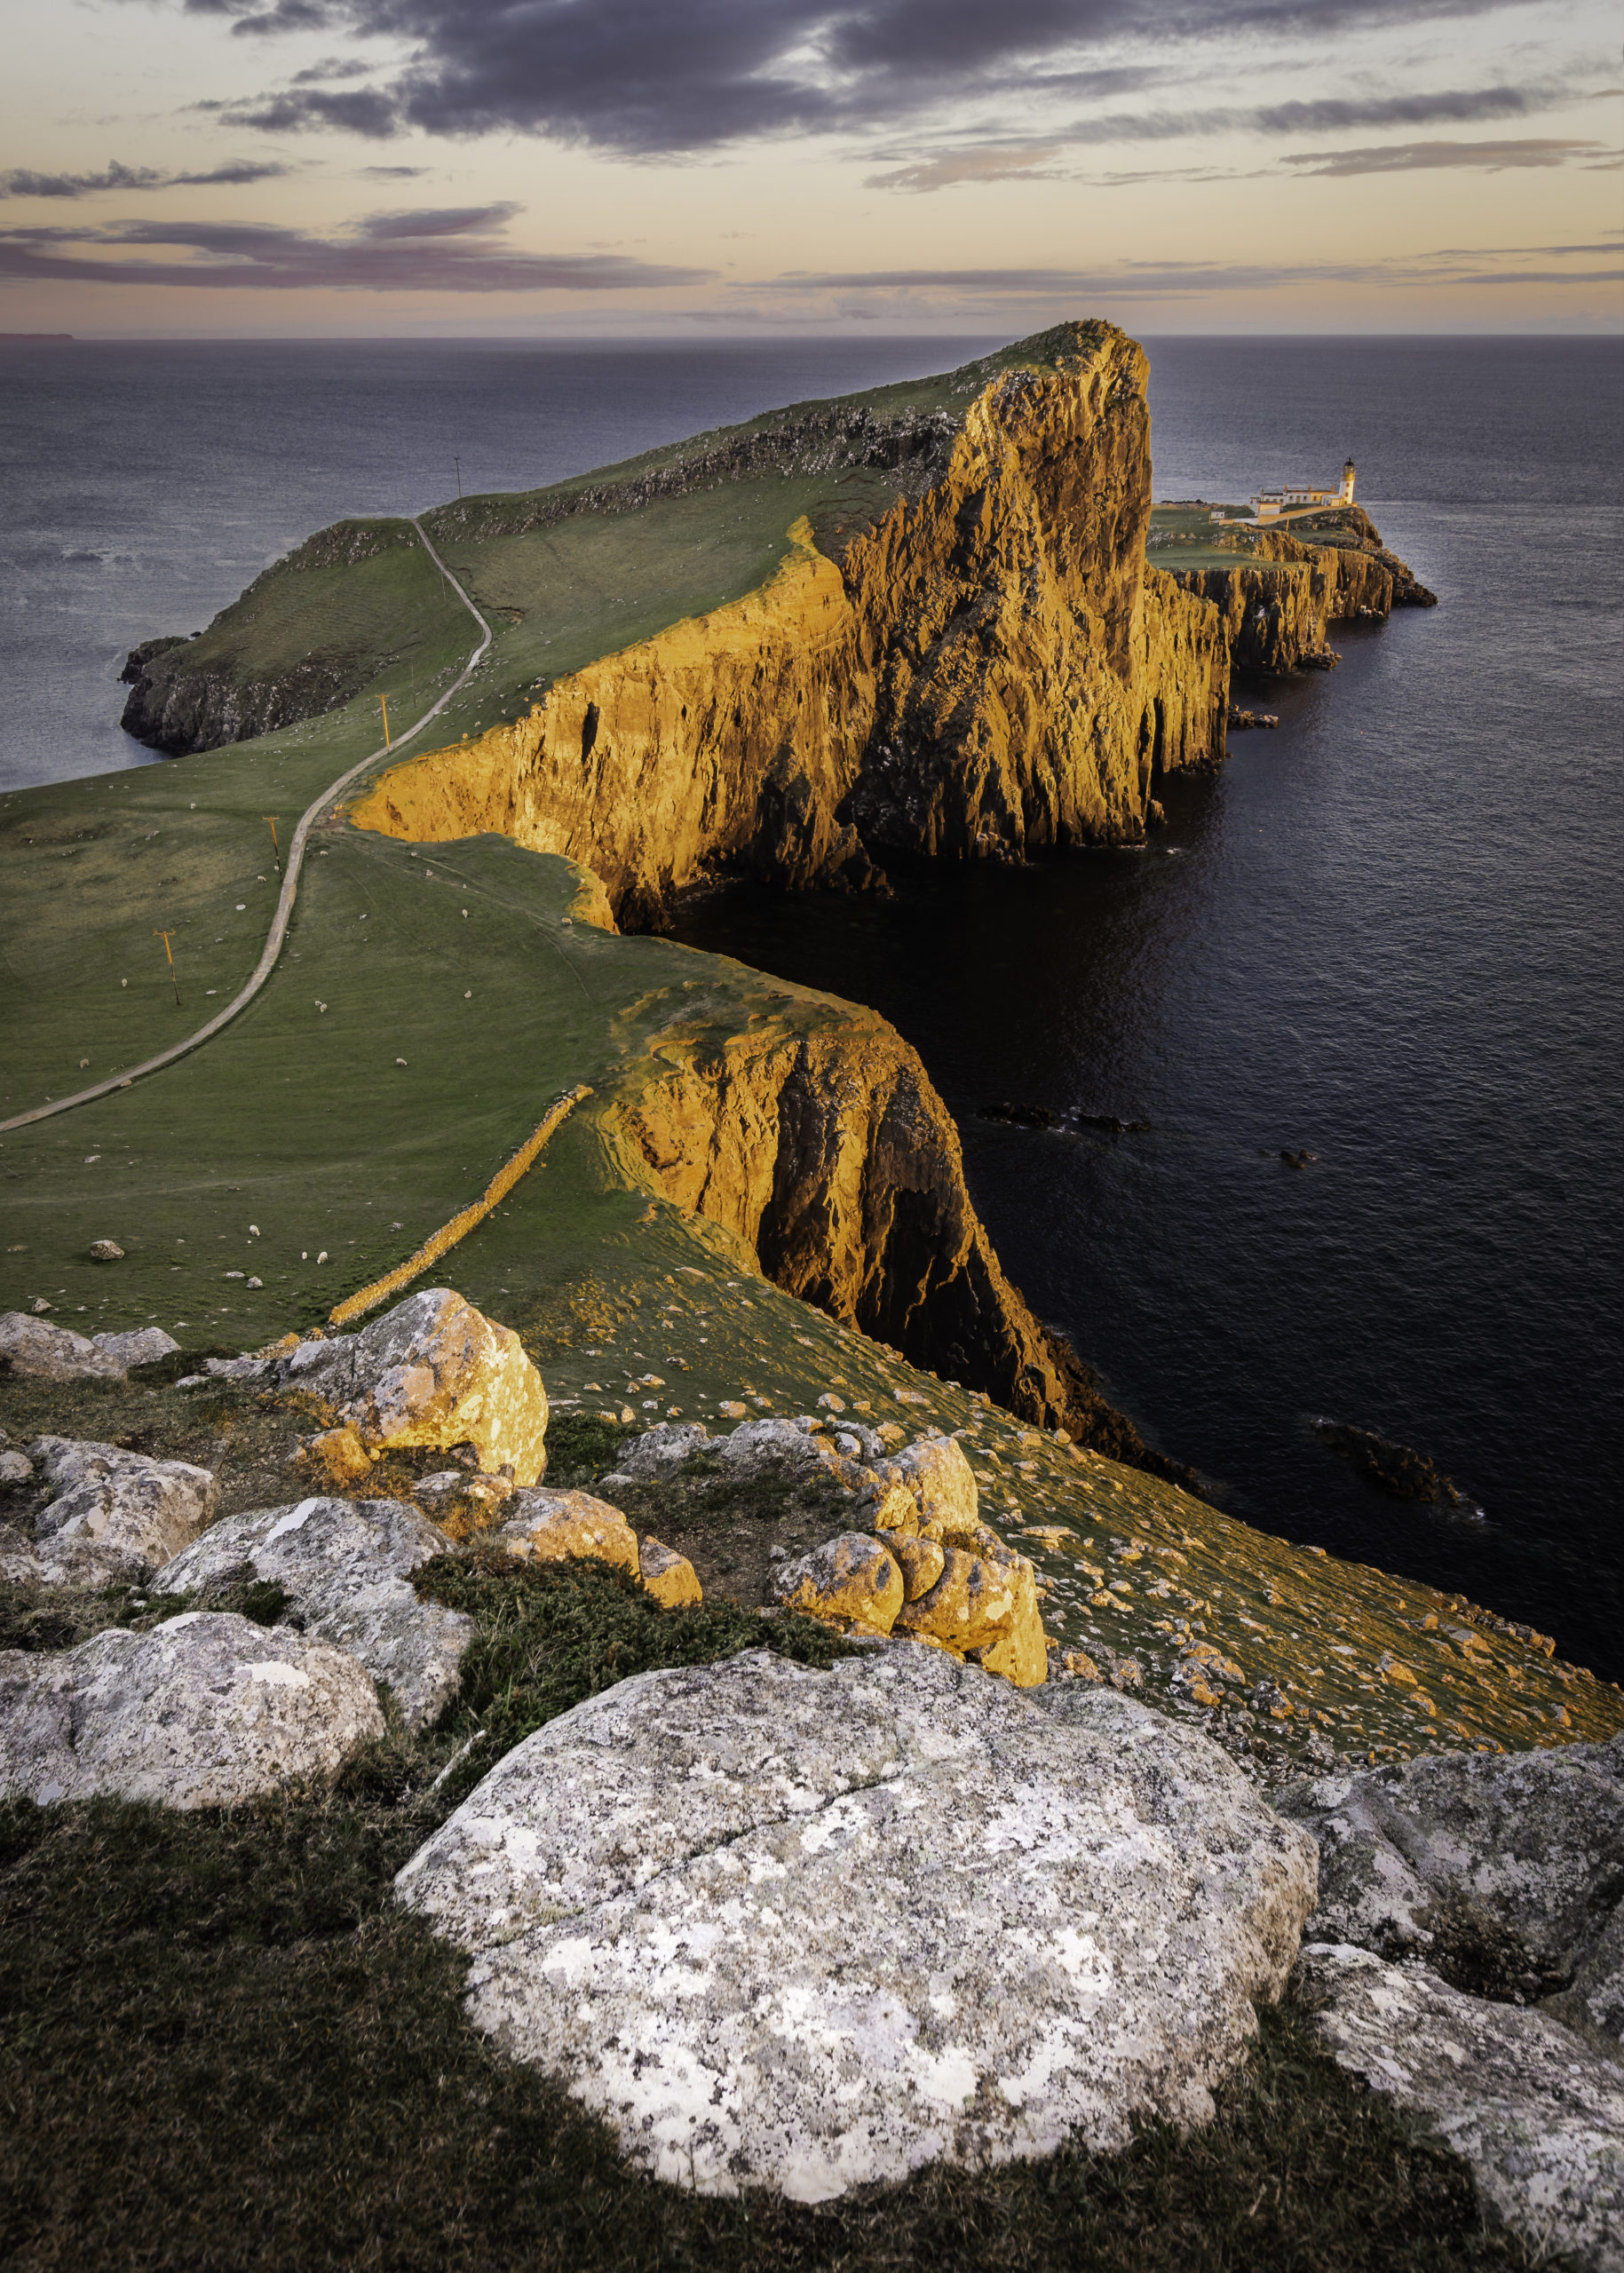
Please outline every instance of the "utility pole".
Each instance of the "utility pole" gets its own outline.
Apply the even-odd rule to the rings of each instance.
[[[391,747],[391,738],[388,720],[386,695],[381,695],[380,699],[386,750]]]
[[[275,818],[273,814],[263,816],[270,826],[273,844],[273,865],[280,873],[280,849],[278,842]]]
[[[457,493],[459,501],[463,495],[460,471],[460,456],[454,455],[454,465],[456,473]]]
[[[177,978],[173,963],[172,953],[170,949],[170,933],[167,931],[160,931],[154,928],[154,936],[160,936],[163,940],[176,999],[177,1006],[181,1008]]]

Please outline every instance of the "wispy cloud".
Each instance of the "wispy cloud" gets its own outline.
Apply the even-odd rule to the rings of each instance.
[[[145,192],[180,186],[244,186],[284,176],[289,170],[284,163],[242,161],[228,162],[205,171],[175,172],[147,167],[130,167],[115,161],[99,172],[72,174],[39,172],[21,168],[0,171],[0,198],[73,199],[99,192],[131,190]]]
[[[1082,305],[1291,289],[1305,287],[1370,285],[1433,289],[1515,284],[1624,282],[1624,259],[1604,267],[1500,265],[1504,256],[1468,253],[1423,255],[1414,259],[1334,263],[1129,262],[1098,268],[1022,267],[786,273],[761,289],[795,300],[829,295],[907,295],[957,300]],[[1529,249],[1560,255],[1563,247]]]
[[[944,151],[897,169],[865,177],[866,186],[926,193],[950,186],[1012,180],[1054,180],[1058,171],[1051,162],[1060,154],[1057,144],[1024,148],[989,148]]]
[[[1439,140],[1390,144],[1327,151],[1287,154],[1282,163],[1300,170],[1303,177],[1336,177],[1458,168],[1499,170],[1513,168],[1547,168],[1604,155],[1603,147],[1594,141],[1552,139]]]
[[[41,226],[0,230],[0,281],[64,281],[147,287],[275,290],[319,288],[344,290],[471,293],[559,291],[600,293],[630,289],[661,289],[701,281],[712,272],[648,263],[621,256],[534,254],[505,245],[493,234],[519,209],[504,205],[369,216],[339,236],[321,237],[282,226],[131,220],[95,227]],[[147,258],[151,250],[182,254],[180,258]]]

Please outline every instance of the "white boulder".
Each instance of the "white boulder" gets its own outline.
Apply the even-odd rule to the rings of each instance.
[[[252,1577],[281,1586],[288,1598],[288,1614],[311,1635],[351,1653],[373,1678],[389,1683],[407,1726],[415,1730],[434,1719],[456,1693],[461,1660],[477,1629],[471,1617],[416,1596],[409,1573],[448,1547],[448,1540],[423,1514],[404,1502],[313,1497],[293,1505],[228,1516],[165,1565],[154,1582],[154,1592],[170,1596]]]
[[[29,1797],[41,1805],[102,1794],[186,1809],[234,1805],[310,1775],[331,1773],[360,1746],[384,1733],[371,1680],[353,1657],[284,1628],[269,1632],[235,1614],[190,1613],[140,1635],[115,1628],[61,1653],[0,1652],[0,1797]]]
[[[613,2127],[627,2156],[656,2176],[710,2194],[760,2184],[812,2202],[941,2159],[967,2166],[1045,2153],[1066,2138],[1119,2148],[1142,2115],[1197,2123],[1256,2029],[1251,2000],[1279,1993],[1316,1884],[1312,1840],[1276,1817],[1223,1753],[1200,1735],[1107,1691],[1021,1691],[921,1644],[877,1643],[822,1674],[756,1650],[719,1664],[625,1680],[538,1730],[507,1755],[399,1874],[401,1898],[471,1955],[469,2012],[512,2056],[544,2065]]]
[[[154,1326],[139,1329],[116,1333],[102,1333],[91,1337],[94,1346],[124,1369],[151,1363],[178,1351],[182,1345],[166,1332]]]
[[[1317,2008],[1315,2026],[1339,2064],[1430,2126],[1442,2141],[1470,2164],[1479,2190],[1505,2222],[1541,2253],[1564,2253],[1598,2273],[1624,2269],[1624,2067],[1545,2013],[1463,1993],[1415,1964],[1394,1965],[1349,1944],[1305,1946],[1297,1972],[1302,1993]]]
[[[197,1535],[213,1514],[217,1495],[213,1472],[191,1463],[154,1459],[110,1445],[45,1435],[29,1445],[28,1459],[55,1495],[34,1514],[35,1543],[4,1556],[5,1576],[34,1578],[50,1585],[142,1580]]]
[[[115,1357],[98,1348],[95,1343],[67,1328],[52,1325],[42,1318],[12,1311],[0,1314],[0,1368],[17,1374],[58,1381],[88,1378],[123,1379],[126,1368]]]

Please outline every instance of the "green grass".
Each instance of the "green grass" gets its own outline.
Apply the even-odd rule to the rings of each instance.
[[[659,2188],[628,2171],[604,2131],[543,2073],[505,2064],[461,2015],[463,1960],[392,1904],[392,1878],[478,1772],[478,1754],[436,1791],[430,1786],[474,1717],[503,1745],[625,1674],[722,1655],[769,1632],[808,1662],[828,1661],[821,1630],[722,1611],[664,1612],[598,1565],[507,1570],[475,1559],[428,1566],[424,1588],[474,1612],[483,1629],[447,1724],[415,1744],[395,1730],[337,1780],[231,1811],[179,1814],[111,1802],[0,1811],[0,2256],[26,2271],[358,2268],[442,2273],[654,2269],[978,2268],[1321,2273],[1525,2267],[1523,2250],[1482,2227],[1465,2166],[1427,2143],[1316,2051],[1299,2013],[1264,2012],[1256,2058],[1220,2093],[1217,2122],[1189,2139],[1153,2125],[1119,2158],[1066,2150],[1039,2162],[976,2172],[940,2170],[812,2210],[759,2195],[718,2203]]]

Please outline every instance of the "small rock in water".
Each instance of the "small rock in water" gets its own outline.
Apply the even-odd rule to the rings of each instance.
[[[1322,1418],[1313,1423],[1314,1430],[1326,1444],[1346,1458],[1368,1480],[1394,1498],[1458,1506],[1470,1504],[1450,1478],[1441,1473],[1430,1459],[1407,1446],[1388,1440],[1371,1431]]]
[[[1046,1107],[999,1101],[979,1108],[978,1118],[1030,1129],[1050,1129],[1057,1125],[1057,1115]]]

